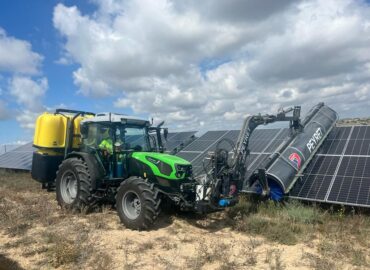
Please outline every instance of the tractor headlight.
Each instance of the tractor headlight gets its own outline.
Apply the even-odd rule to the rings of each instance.
[[[192,169],[191,165],[184,165],[176,164],[176,177],[181,178],[186,177],[190,177],[192,173]]]

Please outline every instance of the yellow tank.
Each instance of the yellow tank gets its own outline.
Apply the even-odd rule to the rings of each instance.
[[[69,123],[73,117],[73,115],[66,115],[49,113],[45,112],[37,118],[36,123],[34,138],[34,146],[39,148],[50,149],[63,149],[66,145],[67,127]],[[74,121],[74,125],[73,148],[78,149],[81,144],[80,122],[89,116],[81,117],[83,116],[78,116]]]

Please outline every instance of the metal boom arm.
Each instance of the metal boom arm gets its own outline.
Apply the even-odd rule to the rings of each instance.
[[[290,128],[292,128],[296,131],[301,129],[300,116],[301,106],[296,106],[286,110],[282,110],[276,115],[259,115],[251,116],[247,117],[244,121],[243,126],[239,134],[237,142],[235,146],[234,153],[234,157],[232,163],[230,167],[234,179],[243,180],[246,170],[246,160],[250,152],[249,149],[249,140],[251,135],[256,128],[260,125],[264,125],[275,122],[280,121],[290,121]],[[290,112],[293,111],[293,116],[286,116],[286,114]]]
[[[218,207],[215,205],[222,205],[222,201],[228,201],[228,205],[235,203],[235,199],[229,199],[236,196],[241,185],[244,181],[247,174],[247,159],[250,153],[249,148],[249,141],[253,132],[259,125],[263,125],[280,121],[289,121],[292,132],[299,132],[302,128],[300,121],[300,106],[296,106],[285,110],[281,110],[275,115],[260,115],[249,116],[245,119],[237,140],[235,147],[230,139],[222,139],[217,143],[215,152],[210,156],[211,164],[210,162],[211,167],[209,173],[206,171],[208,181],[203,182],[211,189],[211,203],[214,207]],[[233,154],[229,162],[229,150],[219,147],[223,141],[233,146]],[[259,180],[265,193],[269,192],[266,178],[262,172]],[[293,112],[292,116],[288,116],[285,114]]]

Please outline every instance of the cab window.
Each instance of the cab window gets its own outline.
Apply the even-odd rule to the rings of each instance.
[[[123,132],[121,129],[121,136],[124,135],[125,146],[126,150],[145,151],[149,151],[148,139],[147,135],[147,131],[145,127],[129,127],[125,126]]]
[[[100,123],[91,123],[84,127],[84,131],[82,143],[83,145],[88,147],[89,148],[97,149],[101,143],[105,140],[112,140],[113,136],[112,135],[112,130],[107,126]]]

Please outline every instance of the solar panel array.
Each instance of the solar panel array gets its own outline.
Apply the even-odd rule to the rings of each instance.
[[[317,154],[312,160],[289,194],[290,197],[298,199],[347,205],[370,207],[370,126],[349,126],[347,127],[335,127],[330,133]],[[194,141],[178,153],[177,155],[191,162],[193,166],[193,171],[195,176],[204,173],[203,165],[203,161],[208,154],[216,149],[216,144],[224,138],[230,139],[235,143],[239,134],[239,130],[225,130],[221,131],[210,131]],[[257,129],[253,133],[250,139],[250,146],[251,154],[248,161],[248,171],[250,174],[261,165],[261,164],[269,155],[277,150],[284,140],[289,134],[289,129]],[[231,151],[231,146],[226,144],[221,146]],[[244,191],[248,191],[245,184]]]
[[[195,176],[204,173],[203,162],[210,152],[215,151],[217,143],[224,139],[229,139],[235,144],[237,140],[240,130],[222,130],[220,131],[209,131],[207,132],[199,138],[195,140],[186,147],[180,151],[177,155],[191,162],[193,166],[193,172]],[[283,141],[289,133],[289,129],[256,129],[252,134],[250,140],[250,146],[251,154],[248,159],[249,166],[248,167],[248,171],[252,172],[273,152],[274,152]],[[231,151],[233,146],[226,142],[222,142],[221,147]]]
[[[32,147],[32,142],[26,144],[12,150],[1,155],[0,156],[0,168],[12,169],[23,170],[31,170],[32,164],[32,154],[35,150],[36,149]]]
[[[327,139],[304,173],[304,175],[297,183],[290,193],[290,197],[306,200],[348,205],[370,207],[370,126],[352,126],[350,127],[336,127],[329,135]]]

